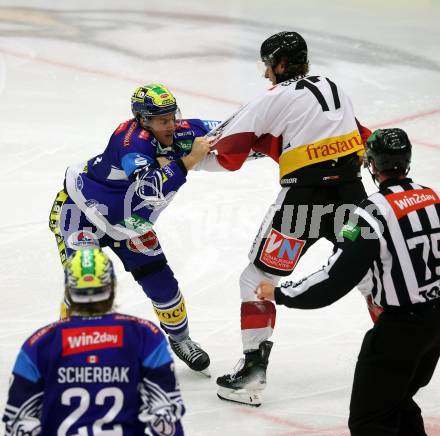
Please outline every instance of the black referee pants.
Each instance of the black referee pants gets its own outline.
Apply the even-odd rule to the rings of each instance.
[[[349,426],[352,436],[426,436],[421,411],[412,398],[420,388],[427,385],[431,379],[440,356],[440,303],[435,307],[429,307],[422,311],[411,313],[385,311],[371,330],[366,333],[361,349],[355,371],[350,408]]]

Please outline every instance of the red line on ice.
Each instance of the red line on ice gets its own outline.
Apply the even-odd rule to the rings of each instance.
[[[341,426],[322,428],[309,426],[287,419],[263,412],[259,409],[239,408],[237,406],[237,411],[242,414],[251,415],[256,419],[260,419],[274,424],[278,424],[289,428],[291,430],[278,434],[278,436],[349,436],[348,425],[339,425]],[[432,417],[424,418],[425,424],[425,428],[430,436],[440,436],[440,418]]]
[[[436,109],[434,109],[427,111],[414,114],[386,121],[387,122],[381,122],[375,125],[374,125],[368,127],[373,128],[373,129],[400,123],[430,116],[440,113],[440,108]]]
[[[120,74],[97,69],[85,67],[78,65],[62,62],[38,56],[32,57],[34,56],[1,48],[0,47],[0,52],[9,55],[24,59],[28,59],[37,62],[56,66],[86,73],[96,75],[117,79],[125,80],[137,83],[138,84],[145,83],[145,79],[141,79]],[[189,95],[194,97],[198,97],[211,100],[222,103],[228,104],[237,107],[241,105],[241,103],[237,101],[207,94],[184,89],[170,85],[170,88],[178,93]]]
[[[369,128],[374,129],[382,127],[391,127],[394,125],[422,118],[425,118],[433,115],[440,114],[440,109],[433,109],[431,110],[414,114],[394,119],[383,122],[378,123],[374,125],[368,126]],[[432,148],[436,148],[436,149],[440,148],[440,144],[435,144],[417,140],[418,139],[412,139],[412,142],[420,145]]]
[[[0,48],[0,53],[2,53],[20,58],[32,60],[36,62],[43,63],[86,73],[96,75],[138,83],[143,83],[144,80],[124,75],[96,69],[49,59],[43,57],[30,55],[2,48]],[[367,127],[374,129],[376,128],[390,126],[405,122],[427,117],[440,113],[440,109],[431,109],[433,110],[418,113],[382,122]],[[201,93],[177,87],[171,85],[170,87],[178,93],[206,99],[238,107],[242,104],[242,102],[215,96],[209,94]],[[413,142],[426,147],[435,148],[440,148],[440,144],[434,144],[413,139]]]
[[[294,434],[296,436],[348,436],[348,430],[346,426],[342,426],[329,428],[319,428],[313,427],[288,419],[283,418],[263,412],[259,409],[237,408],[237,411],[240,413],[254,416],[256,419],[260,419],[271,423],[276,424],[290,428],[289,432],[280,434],[279,436],[285,436]],[[295,429],[295,433],[291,432]]]

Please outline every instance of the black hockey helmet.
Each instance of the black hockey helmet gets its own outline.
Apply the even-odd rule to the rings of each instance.
[[[262,43],[260,51],[261,60],[267,65],[274,67],[284,58],[286,58],[288,64],[305,64],[308,60],[307,44],[302,36],[296,32],[287,31],[283,31],[269,37]]]
[[[366,141],[365,165],[368,166],[373,162],[377,171],[380,172],[388,170],[401,170],[407,173],[409,169],[411,160],[412,146],[406,132],[398,128],[391,128],[387,129],[379,129],[373,132]]]

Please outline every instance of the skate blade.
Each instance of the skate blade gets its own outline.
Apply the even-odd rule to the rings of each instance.
[[[251,391],[244,389],[240,389],[236,390],[227,388],[218,388],[217,395],[220,399],[250,406],[257,407],[261,406],[262,402],[262,393],[255,391]]]
[[[197,372],[209,378],[211,378],[211,373],[209,369],[209,367],[207,368],[203,369],[205,370],[197,371]]]

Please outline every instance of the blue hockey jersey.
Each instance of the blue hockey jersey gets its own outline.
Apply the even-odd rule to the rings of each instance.
[[[3,420],[6,424],[6,435],[26,434],[52,436],[88,435],[93,436],[108,434],[117,436],[152,435],[183,435],[180,417],[184,414],[184,407],[174,372],[174,367],[167,340],[158,327],[149,321],[117,313],[95,317],[72,317],[46,326],[34,333],[24,344],[16,360]],[[147,427],[150,433],[143,433]]]
[[[115,240],[123,240],[138,236],[146,231],[155,221],[160,213],[169,203],[173,196],[186,181],[187,171],[180,158],[190,153],[194,139],[207,133],[217,122],[194,119],[178,121],[173,146],[163,147],[152,133],[142,128],[136,119],[131,119],[118,127],[112,135],[105,151],[86,162],[69,168],[66,173],[66,190],[71,198],[92,223]],[[171,162],[161,168],[156,159],[159,155],[166,158]]]

